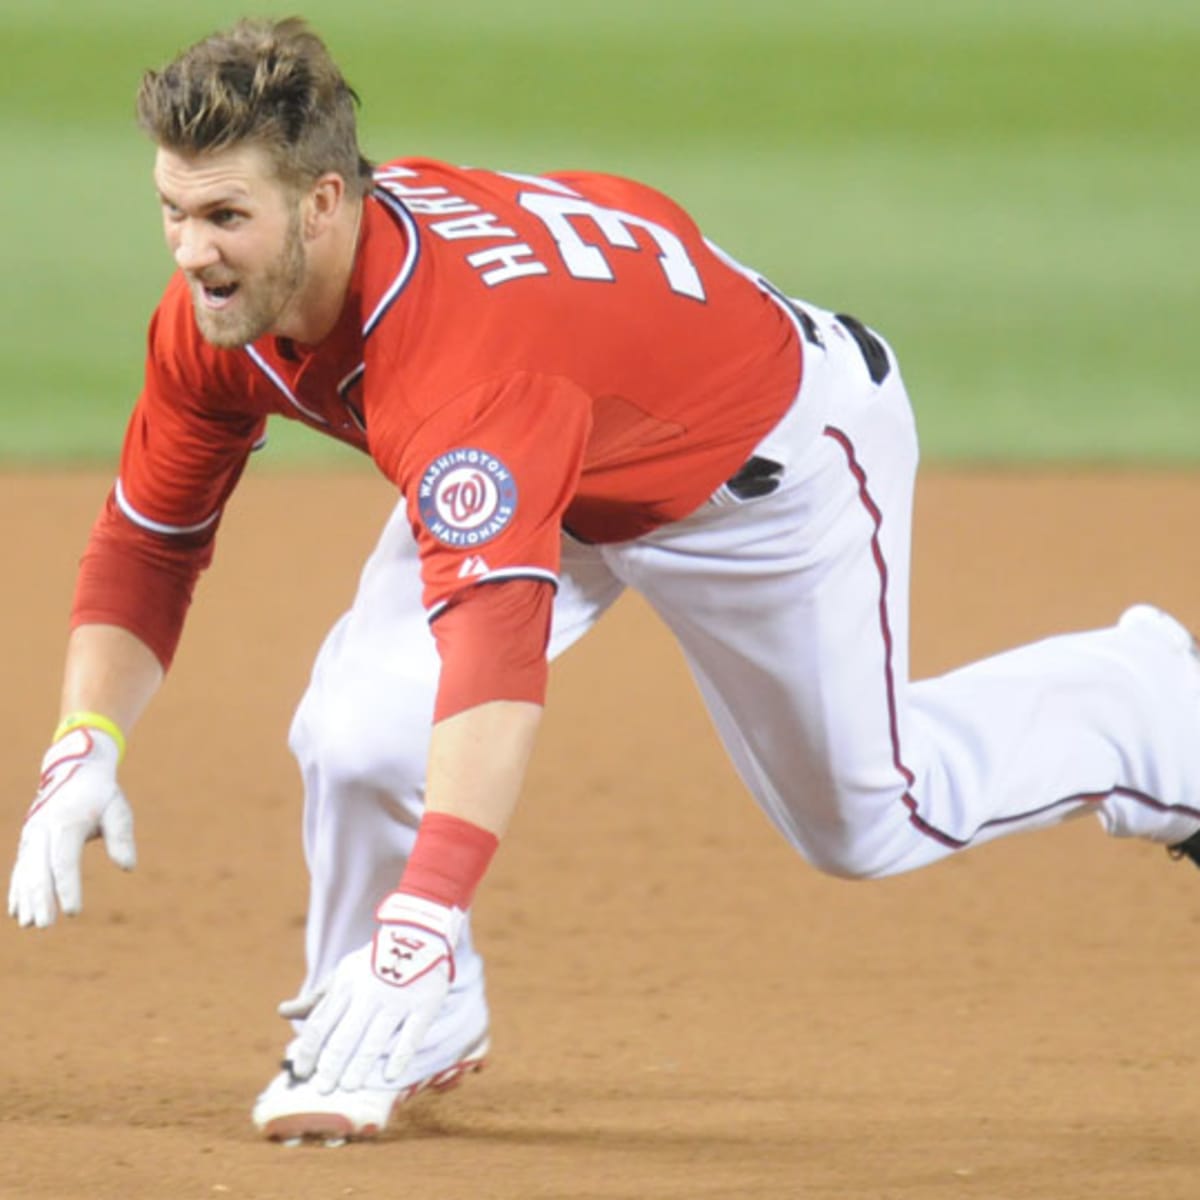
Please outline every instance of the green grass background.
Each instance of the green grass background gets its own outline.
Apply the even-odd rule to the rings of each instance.
[[[1194,371],[1200,310],[1200,144],[1200,5],[1194,0],[778,0],[332,0],[249,9],[219,0],[0,0],[0,238],[4,244],[0,308],[0,459],[18,463],[112,459],[140,379],[145,325],[169,271],[150,180],[151,150],[131,122],[132,97],[142,70],[241,15],[304,13],[321,30],[362,99],[363,148],[376,159],[409,152],[522,171],[588,166],[642,177],[684,200],[714,239],[797,295],[854,312],[880,328],[899,349],[921,427],[926,461],[1194,462],[1200,448]],[[346,452],[297,427],[272,431],[273,461],[343,461]]]

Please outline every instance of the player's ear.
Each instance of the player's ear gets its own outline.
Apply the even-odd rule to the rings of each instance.
[[[317,179],[308,192],[304,204],[304,234],[307,240],[314,240],[327,230],[339,212],[346,196],[345,180],[336,172],[328,172]]]

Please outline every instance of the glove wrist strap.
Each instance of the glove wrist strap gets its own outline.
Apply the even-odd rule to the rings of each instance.
[[[126,739],[122,730],[114,721],[98,713],[87,711],[75,711],[64,716],[54,732],[52,741],[56,742],[69,733],[80,728],[93,728],[108,734],[116,744],[118,752],[118,763],[123,759],[126,749]]]

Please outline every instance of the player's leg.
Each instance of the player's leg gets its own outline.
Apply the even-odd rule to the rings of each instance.
[[[289,740],[304,782],[304,847],[310,874],[310,895],[306,933],[307,974],[301,993],[315,990],[344,955],[364,944],[374,934],[376,903],[397,884],[414,844],[423,809],[427,750],[439,669],[436,647],[422,607],[418,558],[404,506],[396,508],[363,571],[352,608],[337,622],[318,654],[308,688],[293,721]],[[260,1099],[254,1118],[269,1136],[361,1134],[386,1121],[392,1098],[423,1086],[444,1087],[487,1051],[488,1016],[482,959],[474,947],[468,922],[456,952],[456,977],[446,1004],[397,1089],[365,1088],[358,1094],[322,1098],[287,1086],[286,1078],[277,1079]],[[589,629],[622,589],[590,548],[565,544],[550,650],[555,656]]]
[[[907,663],[909,542],[916,444],[907,397],[894,364],[880,383],[825,330],[824,434],[789,464],[778,492],[733,507],[714,506],[611,555],[618,573],[645,593],[677,635],[728,750],[747,785],[782,832],[818,867],[853,877],[905,871],[1003,833],[1042,826],[1095,811],[1110,830],[1173,842],[1200,828],[1200,695],[1200,670],[1184,648],[1136,621],[1111,629],[1050,639],[912,686]]]

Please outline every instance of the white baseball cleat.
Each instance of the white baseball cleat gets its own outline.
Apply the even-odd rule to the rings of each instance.
[[[376,1136],[385,1129],[395,1107],[426,1091],[443,1092],[454,1088],[469,1074],[483,1069],[490,1046],[487,1028],[463,1050],[449,1054],[419,1053],[402,1083],[394,1087],[366,1086],[354,1091],[338,1090],[323,1096],[311,1081],[296,1082],[287,1070],[281,1071],[258,1097],[252,1112],[252,1120],[265,1138],[293,1145],[308,1141],[337,1146],[348,1140],[358,1140]],[[437,1056],[444,1060],[440,1067],[435,1066]]]

